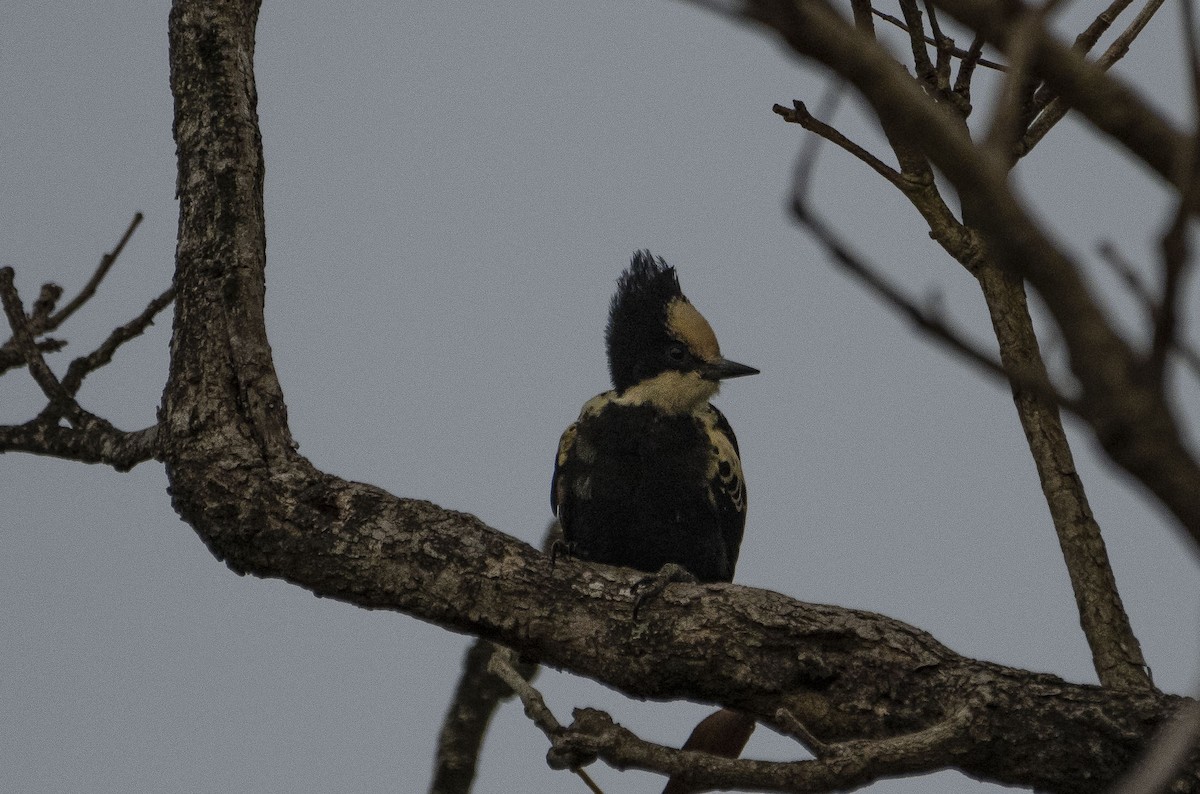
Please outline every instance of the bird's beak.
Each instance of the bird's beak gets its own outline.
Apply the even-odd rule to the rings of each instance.
[[[759,374],[759,370],[750,366],[722,358],[718,358],[706,363],[702,371],[702,376],[707,379],[716,381],[750,375]]]

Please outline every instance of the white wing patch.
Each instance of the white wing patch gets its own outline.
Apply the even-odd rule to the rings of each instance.
[[[558,473],[570,458],[574,457],[588,464],[594,462],[597,452],[593,446],[578,436],[578,424],[584,419],[599,413],[614,397],[614,393],[610,391],[595,396],[585,403],[577,420],[565,429],[560,438],[557,452],[552,494],[556,516],[561,519],[564,504],[567,500],[565,490],[568,485],[560,480]],[[572,493],[579,499],[591,499],[591,478],[586,476],[577,479],[571,486]]]
[[[718,415],[715,409],[710,409],[701,413],[699,417],[709,439],[711,454],[707,473],[709,481],[714,487],[709,491],[710,502],[716,507],[719,492],[727,499],[729,505],[739,513],[744,513],[746,509],[746,494],[740,458],[731,439],[718,425]]]

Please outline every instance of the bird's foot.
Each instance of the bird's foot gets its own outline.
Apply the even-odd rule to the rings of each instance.
[[[574,544],[566,541],[560,538],[556,540],[551,544],[549,549],[550,563],[553,568],[559,556],[568,557],[574,556]]]
[[[640,609],[646,602],[660,594],[669,584],[676,583],[696,584],[700,581],[694,574],[676,563],[666,563],[658,572],[642,578],[633,585],[632,590],[634,595],[633,614],[633,621],[637,620]]]

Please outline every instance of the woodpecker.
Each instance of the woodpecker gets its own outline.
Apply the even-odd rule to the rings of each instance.
[[[551,507],[560,520],[568,552],[581,559],[656,573],[672,562],[702,582],[732,581],[743,533],[746,513],[746,493],[736,437],[724,415],[709,402],[724,379],[756,374],[760,370],[723,358],[710,325],[682,293],[675,269],[646,251],[638,251],[619,280],[611,303],[606,334],[607,357],[613,388],[586,401],[578,418],[561,436],[551,486]]]

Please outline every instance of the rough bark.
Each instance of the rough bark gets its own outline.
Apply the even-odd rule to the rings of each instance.
[[[1152,688],[1145,660],[1122,603],[1100,529],[1090,507],[1067,440],[1057,405],[1044,392],[1014,384],[1013,398],[1037,471],[1066,565],[1085,637],[1088,641],[1097,675],[1102,685],[1127,688]],[[999,344],[1001,360],[1009,372],[1028,373],[1036,382],[1049,383],[1028,309],[1023,283],[1011,274],[988,263],[977,272]]]
[[[176,0],[170,16],[170,59],[179,165],[180,220],[171,365],[158,427],[138,435],[105,430],[110,443],[139,443],[165,462],[174,507],[217,556],[237,572],[284,579],[317,594],[372,609],[393,610],[512,647],[524,658],[586,675],[637,698],[694,700],[736,709],[787,732],[797,722],[822,743],[864,742],[853,776],[837,778],[831,763],[803,768],[799,776],[835,774],[830,780],[869,780],[881,773],[956,768],[981,779],[1057,792],[1096,792],[1126,769],[1184,699],[1152,691],[1105,689],[961,657],[915,627],[873,613],[795,601],[779,594],[732,585],[673,585],[632,621],[630,589],[639,574],[546,556],[471,516],[321,473],[294,450],[263,321],[265,238],[262,197],[263,167],[253,70],[254,28],[259,4],[253,0]],[[1135,403],[1146,394],[1112,395],[1128,385],[1112,367],[1129,362],[1126,349],[1086,382],[1120,429],[1148,417],[1151,442],[1174,428],[1157,414],[1160,403]],[[1085,292],[1060,310],[1078,313],[1082,330],[1067,340],[1073,354],[1103,352],[1112,339],[1091,326],[1096,319]],[[1029,280],[1052,298],[1072,286],[1035,233],[1014,246],[1053,273]],[[922,148],[969,196],[998,190],[987,166],[951,168]],[[1010,221],[1016,231],[1032,231],[1018,206],[1002,196],[994,222]],[[830,60],[871,55],[873,42],[850,38],[858,52],[832,56],[839,33],[820,44]],[[1184,471],[1159,495],[1183,520],[1190,514],[1168,498],[1189,482]],[[1174,790],[1200,792],[1200,766],[1191,765]],[[1144,438],[1125,438],[1125,446],[1149,454]],[[818,14],[814,36],[833,22]],[[848,76],[867,84],[862,70]]]

